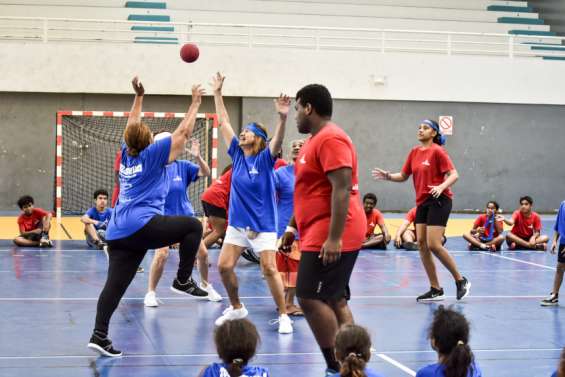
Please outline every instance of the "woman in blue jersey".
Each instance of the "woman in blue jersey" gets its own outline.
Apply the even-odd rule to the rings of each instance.
[[[474,360],[474,356],[469,345],[470,334],[469,324],[464,315],[453,310],[440,306],[438,310],[434,313],[434,317],[429,330],[429,336],[432,347],[438,354],[438,362],[427,366],[421,369],[417,372],[416,377],[482,377],[482,373],[480,369],[476,364]]]
[[[237,277],[234,271],[236,263],[244,250],[250,247],[258,256],[261,252],[260,261],[261,269],[279,311],[279,333],[292,333],[292,322],[286,313],[285,299],[282,281],[276,267],[277,220],[274,169],[276,157],[281,149],[284,136],[286,119],[290,108],[290,98],[281,94],[275,101],[275,108],[279,115],[279,121],[271,141],[267,146],[267,135],[264,127],[256,123],[251,123],[244,127],[238,138],[234,133],[222,96],[222,86],[225,77],[218,73],[213,78],[213,88],[216,111],[219,118],[219,127],[233,162],[233,169],[229,201],[228,226],[218,262],[218,267],[231,304],[215,322],[218,327],[226,320],[240,319],[247,316],[247,310],[239,298]]]
[[[200,142],[194,138],[191,142],[190,154],[195,158],[197,165],[187,160],[177,160],[166,166],[169,190],[165,200],[164,212],[165,216],[187,216],[194,217],[194,212],[193,207],[188,196],[187,189],[191,183],[196,181],[201,177],[206,177],[210,175],[210,169],[207,163],[200,155]],[[169,247],[164,247],[156,250],[150,270],[148,286],[148,291],[144,299],[145,306],[152,307],[156,307],[160,305],[155,291],[158,283],[163,273],[165,264],[168,258],[169,252]],[[200,287],[195,284],[195,288],[188,294],[198,297],[206,297],[212,301],[219,301],[221,298],[208,281],[208,255],[207,250],[201,241],[198,254],[198,260],[200,269],[201,281]],[[163,132],[155,135],[155,141],[171,135],[169,132]],[[170,288],[176,293],[185,294],[186,292]]]
[[[114,349],[108,335],[109,322],[122,297],[135,275],[138,267],[148,250],[180,243],[179,255],[180,259],[177,276],[173,283],[173,288],[189,293],[196,285],[190,278],[202,233],[202,226],[198,220],[190,217],[172,216],[163,216],[163,209],[168,189],[166,166],[177,158],[184,150],[186,143],[192,133],[204,90],[198,85],[192,86],[192,102],[183,120],[171,136],[154,142],[151,130],[141,119],[141,112],[144,93],[144,88],[136,76],[131,83],[136,94],[124,133],[124,141],[119,174],[120,190],[119,199],[108,225],[106,235],[109,252],[109,265],[107,279],[98,301],[94,331],[88,346],[102,355],[112,357],[121,356],[121,351]]]
[[[201,371],[198,377],[238,377],[242,376],[249,377],[270,377],[268,370],[259,366],[253,366],[248,364],[255,354],[260,338],[256,328],[248,319],[238,319],[237,320],[227,321],[215,329],[214,338],[218,354],[223,363],[213,363]]]
[[[560,205],[554,227],[554,233],[551,247],[550,248],[552,254],[557,253],[557,263],[552,292],[551,292],[549,296],[541,301],[541,306],[554,306],[558,305],[559,296],[559,292],[563,279],[565,271],[565,200]]]
[[[382,377],[382,375],[365,366],[371,358],[371,341],[370,336],[366,329],[360,326],[353,324],[342,326],[336,335],[335,348],[336,357],[340,364],[340,372],[330,376],[333,377]]]

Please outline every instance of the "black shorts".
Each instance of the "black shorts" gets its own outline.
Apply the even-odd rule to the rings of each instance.
[[[319,256],[320,252],[302,252],[298,270],[298,274],[296,286],[296,296],[300,298],[309,299],[316,299],[324,301],[337,301],[343,298],[349,301],[350,295],[349,282],[359,251],[342,253],[340,258],[337,262],[324,266]]]
[[[452,207],[452,199],[442,195],[438,198],[434,198],[431,196],[423,203],[417,207],[414,223],[417,224],[425,224],[429,226],[439,226],[446,227]]]
[[[43,236],[39,233],[31,233],[27,234],[21,235],[24,239],[31,241],[38,242],[41,240],[41,236]]]
[[[565,244],[559,244],[558,249],[557,258],[558,256],[558,263],[565,263]]]
[[[203,201],[201,201],[204,212],[207,218],[208,217],[212,216],[227,219],[227,213],[225,209],[220,207],[218,207],[207,202]]]

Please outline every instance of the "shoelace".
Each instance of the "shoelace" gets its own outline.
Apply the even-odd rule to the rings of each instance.
[[[269,325],[273,325],[278,324],[281,322],[280,317],[276,319],[272,319],[268,321]],[[289,318],[291,324],[295,323],[294,322],[293,320]]]

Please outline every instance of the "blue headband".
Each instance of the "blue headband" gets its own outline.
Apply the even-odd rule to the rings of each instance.
[[[429,119],[426,119],[420,123],[425,124],[429,126],[436,131],[439,137],[438,136],[439,145],[443,145],[445,144],[447,139],[445,135],[442,135],[438,124],[434,121]]]
[[[261,137],[263,140],[267,141],[267,136],[265,132],[261,129],[258,127],[256,123],[250,123],[244,127],[246,128],[244,129],[248,130],[252,132],[257,136]]]

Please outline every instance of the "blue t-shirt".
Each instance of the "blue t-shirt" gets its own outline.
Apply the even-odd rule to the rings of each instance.
[[[294,169],[294,165],[287,165],[275,170],[275,184],[278,202],[277,203],[278,222],[277,237],[281,238],[293,214],[293,203],[295,179]]]
[[[275,159],[267,147],[256,155],[246,157],[239,145],[238,139],[234,136],[227,153],[232,157],[233,167],[229,204],[229,225],[234,227],[245,228],[258,232],[277,232],[277,218],[274,176],[274,169]]]
[[[445,367],[442,363],[435,363],[437,364],[432,364],[425,367],[421,369],[417,372],[416,377],[445,377],[444,371]],[[482,377],[482,373],[479,367],[473,362],[471,365],[471,369],[468,372],[467,377]]]
[[[98,224],[94,225],[94,226],[96,230],[105,229],[107,228],[112,212],[112,208],[106,208],[103,212],[99,212],[96,208],[97,207],[93,207],[88,210],[87,209],[86,215],[91,219],[99,222]]]
[[[365,368],[365,370],[364,371],[367,377],[383,377],[383,375],[369,368]],[[331,376],[332,377],[341,377],[340,373],[337,373]]]
[[[207,367],[201,377],[229,377],[226,367],[224,363],[214,363]],[[242,377],[269,377],[270,375],[267,369],[262,367],[246,365],[243,369]]]
[[[198,179],[199,166],[191,162],[184,160],[178,160],[166,166],[167,178],[169,186],[169,190],[165,200],[164,214],[168,216],[194,216],[194,211],[186,190],[190,184]]]
[[[168,191],[168,184],[166,170],[171,147],[171,137],[166,137],[151,144],[135,157],[128,155],[126,144],[122,145],[122,154],[119,174],[120,188],[119,199],[111,217],[106,234],[106,240],[115,240],[127,237],[139,230],[157,214],[162,215],[166,196]]]
[[[559,233],[560,239],[560,244],[565,244],[565,201],[563,201],[560,206],[556,219],[556,221],[554,227],[554,231],[558,233]]]

